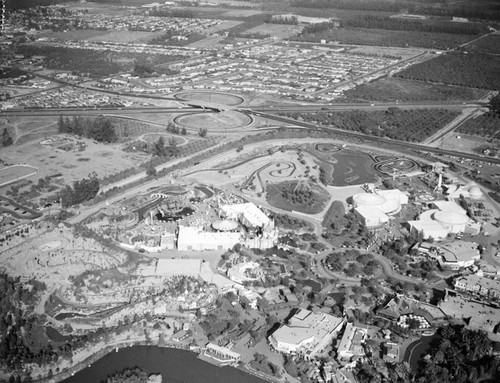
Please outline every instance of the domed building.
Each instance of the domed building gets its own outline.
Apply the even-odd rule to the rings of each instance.
[[[357,194],[352,197],[354,210],[366,227],[371,228],[379,226],[389,221],[390,217],[400,212],[402,204],[408,204],[408,195],[397,189],[391,189],[389,190],[376,190],[372,193],[361,193]]]
[[[431,238],[438,240],[446,238],[450,233],[455,234],[466,232],[473,234],[477,234],[480,229],[480,225],[473,222],[467,215],[465,210],[453,201],[435,201],[433,204],[435,209],[428,210],[419,215],[419,219],[414,221],[407,221],[411,231],[419,233],[422,232],[425,240]]]

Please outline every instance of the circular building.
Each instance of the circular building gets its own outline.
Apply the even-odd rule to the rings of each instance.
[[[381,211],[388,215],[393,215],[398,213],[401,209],[401,205],[398,201],[394,200],[386,200],[380,207]]]
[[[469,217],[465,213],[461,213],[453,211],[439,211],[434,214],[434,219],[442,226],[451,233],[460,233],[465,230],[465,226],[469,221]]]
[[[479,187],[475,185],[475,186],[470,187],[469,192],[470,197],[474,199],[478,199],[481,198],[482,194],[483,194]]]
[[[381,206],[387,201],[384,197],[377,194],[367,193],[360,193],[353,196],[353,203],[354,207],[367,206]]]
[[[238,226],[238,222],[231,220],[218,220],[213,223],[212,226],[215,230],[227,232],[225,231],[231,231],[235,230]]]

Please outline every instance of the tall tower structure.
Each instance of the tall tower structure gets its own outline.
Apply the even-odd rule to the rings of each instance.
[[[6,0],[0,0],[1,2],[1,11],[0,30],[0,34],[3,35],[6,22]]]

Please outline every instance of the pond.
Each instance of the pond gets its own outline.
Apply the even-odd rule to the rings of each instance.
[[[164,215],[158,212],[155,216],[159,221],[176,221],[184,217],[184,216],[192,214],[194,210],[188,207],[184,207],[182,210],[174,212],[165,212],[165,214]]]

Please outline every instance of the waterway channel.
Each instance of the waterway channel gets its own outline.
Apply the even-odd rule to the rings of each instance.
[[[62,383],[96,383],[105,382],[108,375],[130,368],[137,366],[141,368],[149,374],[160,373],[165,383],[267,383],[254,376],[232,367],[219,367],[198,359],[196,354],[185,350],[158,347],[154,346],[136,346],[120,349],[116,352],[111,352],[88,367],[74,374]]]

